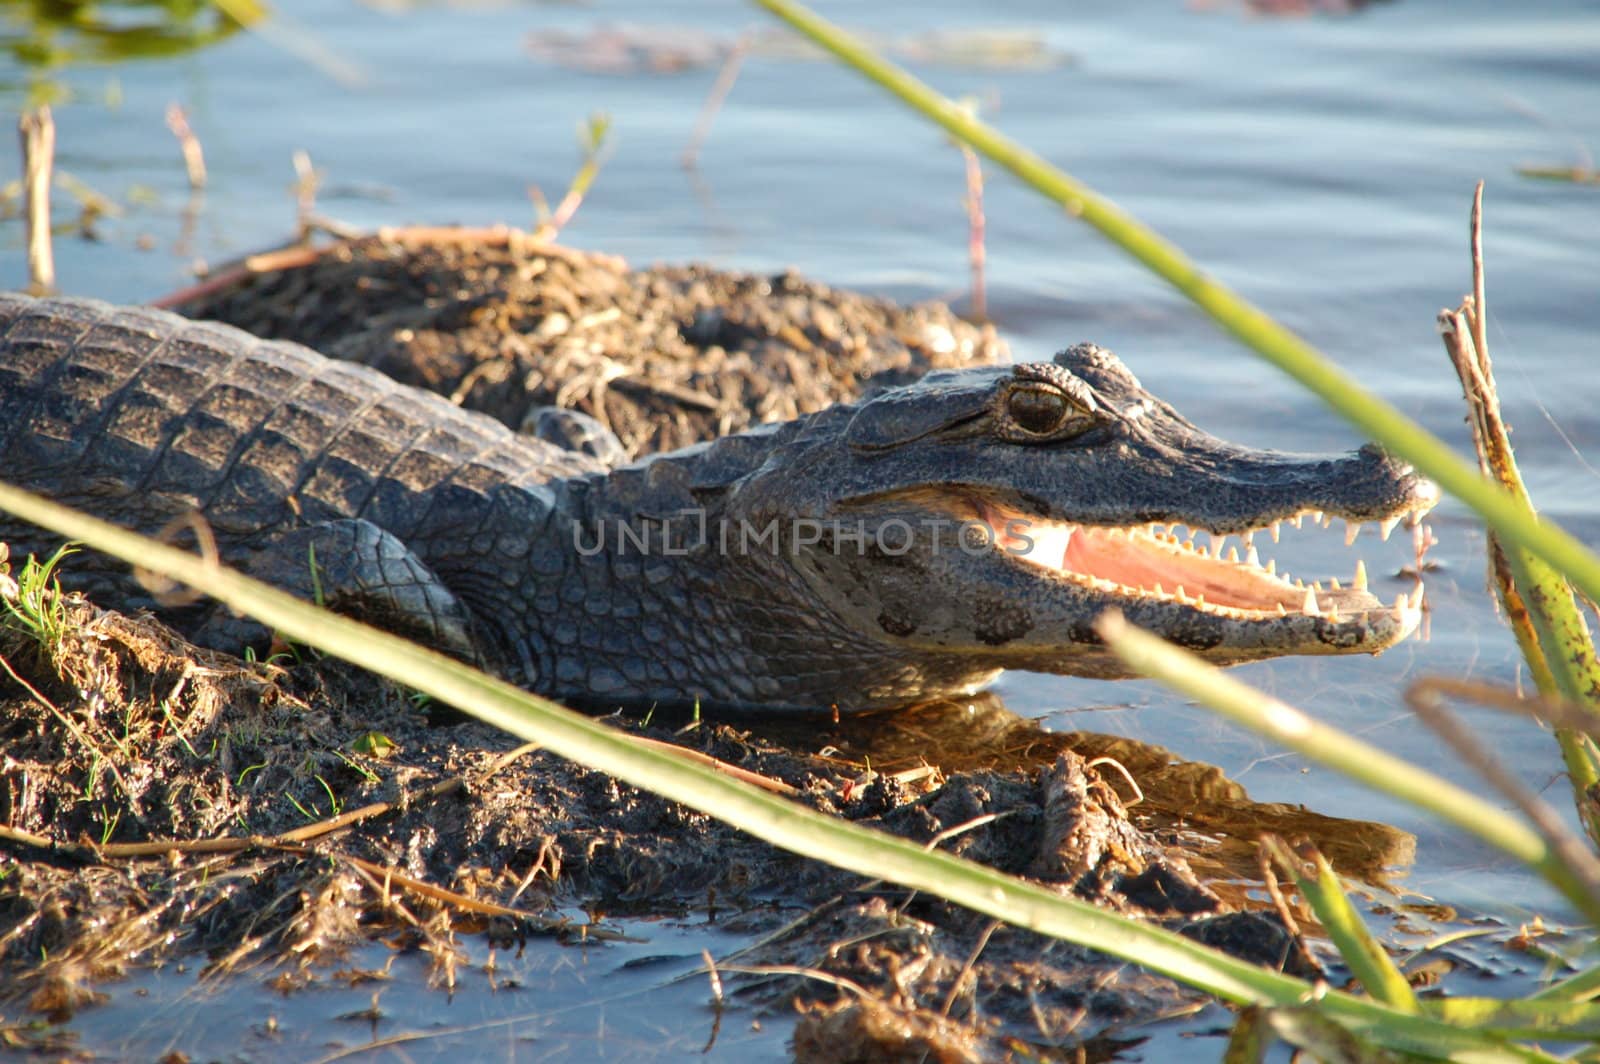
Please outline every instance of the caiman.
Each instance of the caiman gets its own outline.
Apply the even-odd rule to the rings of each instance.
[[[1124,674],[1096,636],[1092,621],[1108,608],[1220,665],[1290,654],[1377,653],[1409,635],[1421,618],[1421,588],[1387,606],[1369,591],[1362,566],[1345,586],[1292,583],[1259,560],[1254,537],[1309,514],[1377,524],[1385,536],[1403,517],[1415,521],[1438,500],[1434,486],[1371,444],[1345,456],[1294,455],[1235,446],[1203,432],[1145,389],[1111,352],[1082,343],[1045,362],[945,371],[821,412],[623,465],[597,425],[550,410],[541,439],[308,348],[154,310],[0,294],[0,477],[146,533],[169,535],[183,521],[206,528],[223,560],[279,586],[432,643],[544,694],[584,704],[691,703],[742,708],[867,710],[971,693],[1008,668],[1102,677]],[[91,555],[74,558],[64,577],[106,605],[155,608],[198,642],[233,650],[268,634],[210,602],[166,607],[119,562]],[[19,554],[56,545],[37,529],[0,514],[0,537]],[[1193,542],[1195,530],[1211,532],[1211,551]]]

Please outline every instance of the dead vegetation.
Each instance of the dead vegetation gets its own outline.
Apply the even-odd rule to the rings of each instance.
[[[314,250],[298,249],[256,257],[160,304],[192,317],[223,320],[258,335],[299,341],[331,356],[361,362],[517,427],[531,408],[547,405],[583,409],[616,431],[630,456],[673,449],[769,421],[785,420],[855,397],[867,388],[913,380],[930,370],[1003,360],[1007,350],[991,326],[971,326],[937,303],[905,306],[836,289],[788,272],[771,276],[721,271],[698,265],[631,269],[620,260],[543,243],[514,230],[399,229]]]

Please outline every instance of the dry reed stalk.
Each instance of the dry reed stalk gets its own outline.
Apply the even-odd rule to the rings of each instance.
[[[184,162],[191,189],[198,191],[204,188],[207,182],[207,171],[201,144],[188,122],[185,109],[176,102],[169,104],[165,117],[167,125],[178,141]]]
[[[25,228],[30,291],[44,295],[55,288],[55,274],[50,223],[50,190],[55,142],[55,129],[50,107],[40,106],[22,113],[18,126],[22,154]]]
[[[986,245],[985,240],[986,220],[983,207],[984,182],[980,160],[972,149],[962,143],[961,150],[965,161],[966,191],[964,202],[968,216],[969,229],[968,252],[972,279],[971,316],[976,321],[987,321],[986,298]]]
[[[709,93],[680,161],[685,170],[697,167],[699,154],[714,121],[737,79],[743,61],[750,48],[752,34],[747,30],[735,42],[728,54]]]

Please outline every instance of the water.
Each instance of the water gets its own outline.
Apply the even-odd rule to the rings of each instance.
[[[1591,543],[1600,529],[1596,348],[1600,338],[1600,188],[1520,178],[1519,164],[1574,165],[1600,146],[1600,11],[1592,2],[1379,4],[1352,18],[1267,19],[1186,9],[1181,1],[1014,3],[986,15],[954,1],[819,5],[822,13],[892,39],[916,30],[1029,30],[1058,64],[912,63],[943,92],[977,97],[1001,129],[1112,197],[1461,451],[1468,447],[1459,393],[1434,330],[1433,315],[1467,286],[1466,214],[1473,181],[1486,179],[1490,342],[1524,472],[1540,506]],[[614,151],[564,239],[641,261],[697,259],[766,271],[789,265],[831,282],[907,297],[965,298],[967,275],[962,159],[941,134],[844,69],[759,49],[749,58],[692,171],[678,165],[717,70],[714,62],[677,73],[585,72],[531,57],[527,34],[671,27],[726,43],[764,17],[746,5],[708,0],[669,12],[641,0],[598,0],[591,6],[280,3],[289,24],[176,59],[68,72],[78,102],[57,108],[60,165],[115,198],[139,200],[95,242],[59,241],[58,272],[64,290],[124,301],[146,300],[184,283],[193,258],[216,262],[284,239],[293,221],[291,152],[304,148],[325,176],[320,209],[359,227],[402,222],[529,223],[528,184],[557,199],[578,162],[574,127],[597,109],[614,117]],[[987,195],[990,310],[1019,357],[1040,357],[1085,338],[1118,350],[1151,388],[1220,436],[1297,450],[1354,447],[1360,438],[1294,384],[1256,360],[1117,251],[1007,178],[991,172]],[[1515,918],[1561,906],[1522,871],[1432,821],[1204,715],[1157,687],[1016,674],[999,688],[1013,709],[1060,727],[1140,735],[1229,770],[1259,799],[1306,803],[1325,813],[1389,821],[1421,838],[1408,885],[1444,901]],[[1448,500],[1438,511],[1430,632],[1373,661],[1296,659],[1247,667],[1237,674],[1391,750],[1482,791],[1396,699],[1405,682],[1428,673],[1514,683],[1519,659],[1483,588],[1481,529]],[[1530,785],[1569,806],[1551,738],[1521,721],[1475,714],[1485,736]],[[185,177],[161,113],[179,100],[206,148],[212,181],[192,235],[184,236]],[[1305,534],[1282,547],[1297,572],[1347,575],[1354,561],[1336,537]],[[1377,584],[1406,560],[1404,546],[1368,540],[1358,543]],[[20,229],[0,229],[4,283],[21,283]],[[14,141],[6,138],[1,168],[16,172]],[[337,58],[317,66],[298,57],[317,50]],[[0,61],[0,84],[19,77]]]

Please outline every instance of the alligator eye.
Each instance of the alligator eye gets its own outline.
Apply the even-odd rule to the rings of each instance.
[[[1048,436],[1056,432],[1075,409],[1065,395],[1053,388],[1013,388],[1006,399],[1006,412],[1011,421],[1024,432],[1031,435]]]

